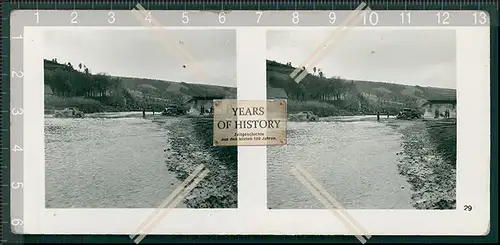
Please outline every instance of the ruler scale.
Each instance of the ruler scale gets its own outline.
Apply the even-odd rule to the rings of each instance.
[[[349,10],[338,10],[314,11],[310,10],[284,11],[233,11],[229,12],[217,11],[152,10],[148,12],[163,26],[168,27],[231,27],[252,26],[271,27],[333,27],[340,26],[343,20],[347,18],[350,12]],[[490,18],[486,12],[472,10],[427,10],[423,11],[413,10],[381,10],[377,11],[373,10],[367,15],[363,16],[363,20],[354,26],[361,27],[408,27],[461,26],[485,26],[490,25]],[[41,10],[22,10],[16,13],[24,26],[34,26],[101,27],[106,26],[111,27],[115,26],[124,27],[141,27],[142,25],[129,11],[125,10]],[[405,17],[411,15],[411,18]]]

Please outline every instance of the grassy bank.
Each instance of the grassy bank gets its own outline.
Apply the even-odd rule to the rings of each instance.
[[[352,111],[341,109],[334,105],[325,102],[315,101],[303,101],[289,100],[287,104],[287,111],[289,114],[296,113],[303,111],[311,111],[320,117],[335,116],[347,116],[356,115],[356,113]]]
[[[456,209],[456,159],[454,156],[456,152],[456,125],[450,124],[444,125],[438,122],[412,121],[397,121],[390,125],[399,131],[402,135],[402,143],[403,151],[397,154],[401,156],[398,168],[401,174],[406,177],[411,186],[414,193],[412,196],[413,206],[418,209]]]
[[[143,105],[148,111],[153,110],[157,112],[161,111],[165,108],[165,103],[157,102],[153,101],[144,103],[129,103],[128,105],[120,104],[116,104],[106,100],[107,99],[99,100],[90,98],[80,97],[66,97],[51,95],[45,95],[44,102],[44,109],[46,114],[51,114],[54,110],[67,108],[72,107],[77,108],[85,113],[109,112],[132,111],[137,111],[142,110]]]
[[[179,180],[183,181],[186,178],[193,172],[196,167],[202,164],[210,171],[208,174],[189,195],[184,202],[188,208],[237,208],[237,147],[214,147],[212,143],[213,128],[213,121],[208,119],[198,118],[178,118],[175,122],[168,125],[170,144],[170,148],[166,150],[171,152],[172,157],[168,158],[166,163],[170,171],[175,172]]]
[[[106,106],[100,102],[96,100],[80,97],[70,97],[66,98],[57,96],[48,96],[46,95],[44,99],[44,108],[47,113],[56,109],[63,109],[67,107],[74,107],[79,109],[86,113],[97,112],[101,112],[111,108],[106,108]]]
[[[431,140],[434,144],[438,153],[442,156],[446,163],[451,165],[456,166],[456,122],[452,121],[427,121],[426,126]]]

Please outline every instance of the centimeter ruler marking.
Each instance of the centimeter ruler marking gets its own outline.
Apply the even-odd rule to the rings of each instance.
[[[256,10],[263,6],[268,10],[295,10],[308,9],[312,10],[319,6],[320,10],[331,4],[338,7],[342,6],[344,9],[347,5],[352,11],[354,8],[353,4],[358,4],[363,1],[354,2],[348,0],[336,1],[334,4],[333,1],[274,1],[252,2],[237,1],[233,2],[215,1],[170,1],[150,0],[148,1],[138,1],[143,5],[152,10],[169,9],[172,7],[179,10],[192,10],[196,9],[201,10],[205,9],[206,5],[209,5],[209,9],[216,10],[226,10],[249,9]],[[60,9],[68,9],[71,5],[75,9],[93,9],[96,7],[100,9],[116,10],[121,9],[129,9],[138,2],[128,1],[105,1],[101,2],[95,1],[82,1],[78,2],[68,1],[12,1],[10,5],[18,5],[18,9],[26,9],[41,5],[42,8],[55,10]],[[413,6],[415,10],[420,9],[427,9],[429,5],[436,9],[440,4],[443,9],[445,5],[450,6],[460,4],[455,2],[426,0],[406,1],[401,2],[389,0],[374,0],[370,1],[368,0],[363,2],[368,4],[372,10],[388,9],[390,5],[408,5]],[[488,0],[479,0],[481,1],[467,2],[466,5],[470,6],[474,6],[478,9],[486,7],[495,7],[498,11],[499,5],[498,1]]]
[[[6,200],[5,195],[9,192],[8,187],[3,186],[11,181],[5,178],[5,172],[10,173],[7,163],[5,161],[5,151],[1,149],[0,154],[0,162],[1,166],[0,173],[0,180],[2,185],[0,193],[0,200],[1,204],[0,211],[0,219],[3,223],[9,215],[4,215],[5,210],[9,209],[10,203]],[[5,105],[3,101],[7,96],[5,85],[6,87],[5,79],[8,79],[8,76],[2,76],[1,77],[2,81],[2,85],[0,87],[0,100],[2,111],[6,105]],[[8,131],[8,129],[4,129],[5,120],[9,118],[4,115],[4,113],[0,113],[0,116],[2,124],[2,128],[0,140],[0,145],[3,149],[5,143],[4,139],[5,135]],[[2,64],[0,72],[1,74],[5,73],[6,67],[4,66],[8,61],[8,56],[4,54],[5,50],[4,46],[4,42],[0,46],[0,52],[2,55],[1,60],[0,58]],[[3,234],[11,228],[10,227],[1,222],[0,227],[0,241],[3,243],[9,242]],[[5,31],[4,29],[2,24],[10,21],[2,15],[2,20],[3,22],[0,26],[0,35],[2,38],[4,41]],[[2,14],[5,7],[2,3],[1,10]],[[7,105],[10,103],[6,103]]]
[[[12,234],[15,222],[15,232],[22,233],[24,226],[23,207],[22,203],[23,187],[12,190],[11,181],[12,176],[13,166],[20,170],[14,179],[19,178],[18,182],[23,183],[23,167],[22,152],[12,153],[10,143],[14,143],[11,138],[11,134],[9,130],[14,126],[21,131],[20,135],[22,139],[22,114],[18,120],[18,125],[11,124],[11,99],[13,98],[12,83],[10,75],[12,67],[17,67],[17,71],[22,71],[22,59],[23,39],[10,39],[10,35],[15,36],[14,31],[22,33],[23,26],[19,23],[12,25],[11,20],[1,16],[7,20],[1,24],[0,35],[6,42],[2,42],[0,49],[2,56],[1,60],[2,66],[1,65],[2,82],[0,98],[1,107],[2,107],[0,115],[2,123],[1,139],[0,140],[1,147],[0,159],[1,163],[0,176],[2,192],[0,194],[1,203],[0,212],[1,225],[0,228],[0,234],[2,243],[23,243],[23,236],[19,234]],[[11,9],[21,9],[23,2],[18,2],[10,4]],[[22,90],[19,90],[15,93],[20,93],[16,101],[22,101]],[[21,197],[21,200],[14,200],[12,194],[14,190],[17,197]],[[13,154],[19,154],[15,157],[22,162],[13,162]],[[10,33],[6,32],[5,26],[10,24]],[[21,81],[16,80],[21,83],[15,87],[23,86]],[[10,51],[12,47],[11,56],[6,53]],[[7,4],[2,4],[3,11]],[[18,62],[12,61],[14,57]],[[1,11],[2,15],[6,12]],[[22,143],[18,143],[23,147]],[[17,210],[13,210],[16,206]]]

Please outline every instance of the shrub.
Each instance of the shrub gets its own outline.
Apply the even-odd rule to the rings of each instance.
[[[91,99],[80,97],[63,97],[46,95],[44,100],[45,104],[44,106],[46,110],[63,109],[69,107],[74,107],[86,113],[100,112],[104,111],[105,107],[103,104],[98,101]]]
[[[311,111],[320,117],[337,116],[354,115],[354,113],[339,108],[335,105],[323,102],[315,101],[303,101],[289,100],[287,104],[287,111],[289,114],[293,113],[297,113],[303,111]]]

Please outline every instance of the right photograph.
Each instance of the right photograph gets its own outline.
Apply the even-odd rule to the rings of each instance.
[[[268,99],[288,99],[287,145],[267,147],[267,175],[268,197],[267,204],[269,209],[326,209],[320,196],[328,196],[346,209],[456,209],[456,122],[457,118],[456,93],[456,30],[360,28],[352,28],[335,35],[333,30],[308,30],[292,29],[267,31],[267,54],[266,66]]]

